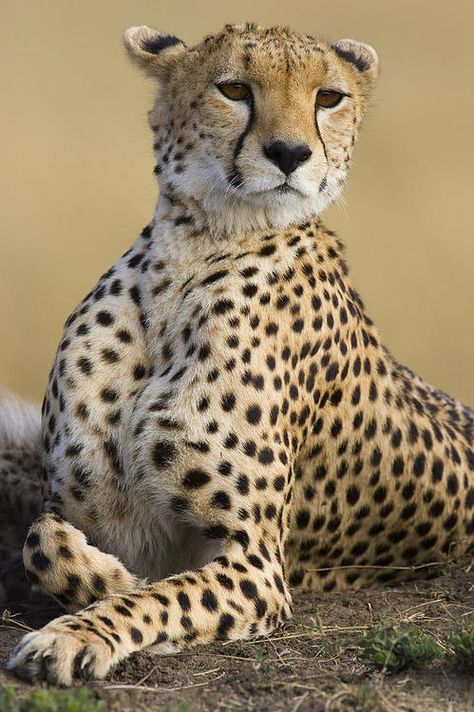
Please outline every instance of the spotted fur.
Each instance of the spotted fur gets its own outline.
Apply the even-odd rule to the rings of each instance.
[[[113,665],[133,651],[148,647],[163,654],[208,641],[265,636],[291,616],[291,589],[332,591],[400,578],[411,568],[465,552],[474,535],[473,412],[399,365],[386,348],[351,283],[341,243],[321,222],[320,211],[339,195],[378,64],[374,50],[349,39],[331,45],[285,29],[250,26],[229,26],[190,49],[177,39],[145,28],[132,28],[124,39],[131,56],[156,80],[159,96],[150,116],[161,193],[154,219],[130,250],[102,278],[68,319],[51,372],[43,409],[43,471],[46,500],[45,513],[31,526],[23,552],[29,579],[62,604],[69,613],[23,638],[8,667],[22,677],[69,685],[74,677],[103,677]],[[308,146],[305,162],[287,175],[263,153],[268,141]],[[242,103],[225,98],[216,85],[231,81],[249,84],[252,94]],[[318,90],[337,90],[345,96],[333,109],[315,109]]]

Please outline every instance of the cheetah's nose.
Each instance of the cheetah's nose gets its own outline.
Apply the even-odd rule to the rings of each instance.
[[[279,140],[274,140],[263,147],[264,154],[287,175],[291,173],[303,163],[307,161],[313,153],[307,144],[292,144]]]

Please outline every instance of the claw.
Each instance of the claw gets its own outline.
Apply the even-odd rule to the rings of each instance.
[[[76,655],[73,661],[73,677],[76,678],[80,677],[80,673],[82,665],[82,661],[85,655],[86,651],[86,647],[83,647]]]
[[[74,678],[91,679],[105,676],[112,662],[109,650],[98,638],[85,631],[73,631],[65,625],[65,620],[61,626],[55,625],[27,635],[16,648],[5,667],[21,679],[29,681],[38,680],[45,680],[52,685],[71,685]]]

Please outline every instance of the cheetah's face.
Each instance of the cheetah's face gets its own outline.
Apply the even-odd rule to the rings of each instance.
[[[160,185],[169,187],[198,202],[206,213],[232,216],[231,222],[243,221],[245,228],[261,224],[281,227],[319,213],[338,197],[345,179],[359,124],[364,112],[368,91],[377,73],[377,56],[372,48],[352,40],[342,40],[332,46],[282,28],[263,29],[252,26],[228,26],[222,33],[208,37],[201,43],[189,49],[176,38],[160,34],[148,28],[133,28],[125,34],[125,43],[132,56],[159,80],[160,90],[156,105],[151,114],[151,123],[156,133],[155,147]]]

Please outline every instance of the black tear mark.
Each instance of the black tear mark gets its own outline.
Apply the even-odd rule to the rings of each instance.
[[[356,66],[359,71],[364,72],[370,68],[370,63],[361,56],[356,54],[352,51],[343,49],[337,46],[333,46],[332,48],[340,58]]]
[[[159,53],[163,50],[169,47],[179,44],[186,46],[184,42],[175,36],[167,35],[159,35],[159,36],[147,39],[142,40],[141,45],[143,50],[150,53],[155,54]]]
[[[319,126],[318,121],[318,115],[317,108],[315,105],[315,126],[317,134],[318,137],[321,142],[323,149],[324,154],[327,165],[328,165],[328,157],[327,153],[326,146],[322,137]]]
[[[233,163],[232,169],[228,177],[229,183],[233,183],[235,188],[238,188],[242,177],[236,165],[236,161],[241,151],[246,137],[252,129],[255,118],[255,109],[253,96],[251,93],[248,99],[249,111],[250,113],[248,122],[244,130],[238,139],[234,150]]]

